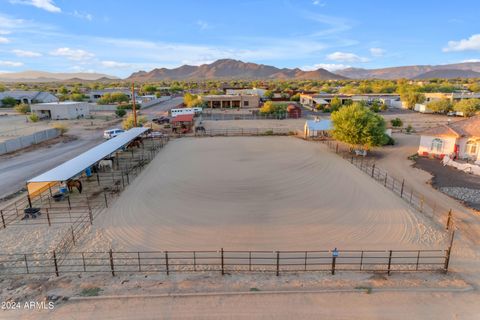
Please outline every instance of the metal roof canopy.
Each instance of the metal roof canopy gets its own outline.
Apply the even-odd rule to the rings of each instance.
[[[27,183],[36,182],[42,182],[65,181],[75,176],[94,164],[121,148],[143,133],[150,129],[149,128],[145,128],[133,128],[97,146],[62,164],[42,174],[27,181]]]
[[[332,130],[332,124],[331,120],[322,119],[317,121],[315,120],[308,120],[307,119],[306,124],[309,130],[316,131],[327,131]]]

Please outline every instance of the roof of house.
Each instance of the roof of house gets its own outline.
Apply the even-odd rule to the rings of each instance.
[[[46,98],[48,97],[52,97],[54,95],[50,93],[42,91],[36,91],[16,90],[11,90],[13,91],[8,91],[0,92],[0,99],[2,99],[6,97],[11,97],[17,100],[25,98],[32,100],[37,100],[41,101]]]
[[[97,146],[62,164],[40,175],[29,180],[28,183],[33,182],[42,182],[65,181],[75,176],[81,172],[124,146],[149,129],[147,128],[140,127],[138,128],[133,128]]]
[[[181,114],[183,115],[178,115],[173,118],[171,122],[175,123],[176,122],[192,122],[193,120],[193,114]]]
[[[421,133],[422,135],[437,136],[463,137],[480,137],[480,116],[474,116],[474,117],[449,124],[450,125],[443,125],[425,130]]]
[[[306,126],[307,126],[309,130],[316,131],[327,131],[332,129],[332,124],[331,120],[328,120],[323,119],[319,120],[307,120],[306,122]]]

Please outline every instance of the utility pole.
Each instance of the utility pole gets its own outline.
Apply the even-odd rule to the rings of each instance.
[[[132,84],[132,101],[133,101],[132,105],[132,109],[134,118],[134,127],[137,127],[137,116],[136,111],[135,94],[135,86],[133,81]]]

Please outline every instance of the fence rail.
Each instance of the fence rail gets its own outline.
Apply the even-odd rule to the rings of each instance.
[[[296,130],[289,128],[227,128],[223,129],[207,129],[204,131],[195,132],[195,136],[200,137],[204,136],[208,137],[215,136],[260,136],[283,135],[296,135]]]
[[[414,208],[439,225],[445,226],[446,230],[452,230],[454,221],[452,215],[452,210],[440,207],[434,202],[429,202],[426,198],[404,179],[400,179],[389,174],[388,171],[378,166],[373,159],[360,156],[356,156],[351,152],[350,148],[336,141],[330,140],[323,140],[322,143],[326,144],[329,148],[379,183],[396,194]]]
[[[413,272],[430,271],[447,272],[450,258],[450,250],[340,250],[337,257],[330,250],[310,251],[226,251],[222,249],[215,251],[161,251],[129,252],[112,251],[104,252],[77,252],[63,253],[56,251],[49,253],[25,254],[6,254],[0,255],[0,263],[3,267],[0,271],[0,275],[37,274],[54,274],[58,275],[68,273],[111,273],[114,277],[116,273],[142,273],[157,272],[169,274],[176,272],[200,272],[211,271],[224,273],[245,272],[258,272],[275,273],[278,277],[281,273],[298,272],[327,272],[333,274],[338,271],[359,272]]]

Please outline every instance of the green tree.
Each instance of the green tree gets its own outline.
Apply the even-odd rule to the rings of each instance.
[[[272,99],[274,95],[273,91],[269,90],[266,90],[264,93],[264,98],[268,99]]]
[[[450,100],[446,99],[437,99],[439,100],[434,100],[430,102],[427,104],[427,108],[436,113],[445,113],[451,110],[452,106]]]
[[[453,110],[457,112],[462,112],[465,117],[469,117],[473,115],[478,111],[480,111],[480,99],[462,99],[453,105]]]
[[[402,127],[403,125],[403,121],[399,118],[398,117],[390,120],[392,126],[395,127]]]
[[[356,102],[349,106],[345,106],[338,110],[332,113],[331,118],[333,126],[333,137],[338,140],[349,144],[352,146],[362,146],[365,150],[375,146],[381,146],[388,142],[388,139],[385,133],[386,127],[384,119],[359,103]]]
[[[17,101],[12,97],[7,96],[1,100],[2,104],[3,107],[7,108],[11,108],[17,105]]]
[[[122,126],[124,130],[128,130],[134,127],[134,116],[132,112],[129,116],[122,121]],[[145,122],[147,121],[146,117],[137,115],[137,125],[138,127],[142,127]]]
[[[290,101],[296,101],[296,102],[300,101],[300,93],[296,93],[298,94],[293,95],[290,97]]]
[[[22,114],[28,114],[26,113],[30,112],[30,107],[29,105],[24,103],[17,104],[14,108],[15,111]]]
[[[2,84],[0,84],[0,92],[2,92],[6,91],[6,87]]]
[[[156,86],[149,84],[145,84],[141,89],[141,91],[148,94],[152,94],[157,91],[157,90]]]
[[[73,101],[82,101],[86,98],[84,94],[78,93],[74,93],[70,95],[70,99]]]
[[[288,105],[287,103],[277,103],[270,101],[268,101],[264,103],[264,105],[259,109],[260,114],[266,115],[271,114],[276,114],[278,115],[285,114],[287,109]]]
[[[330,109],[331,111],[335,111],[339,110],[342,106],[342,101],[336,96],[334,96],[331,101],[330,104]]]
[[[413,109],[415,105],[415,104],[424,102],[425,100],[425,95],[416,91],[414,87],[410,87],[402,86],[398,88],[398,90],[399,94],[402,101],[406,104],[409,109]]]
[[[61,86],[58,90],[58,92],[63,95],[64,95],[68,94],[68,91],[66,87],[65,86]]]

